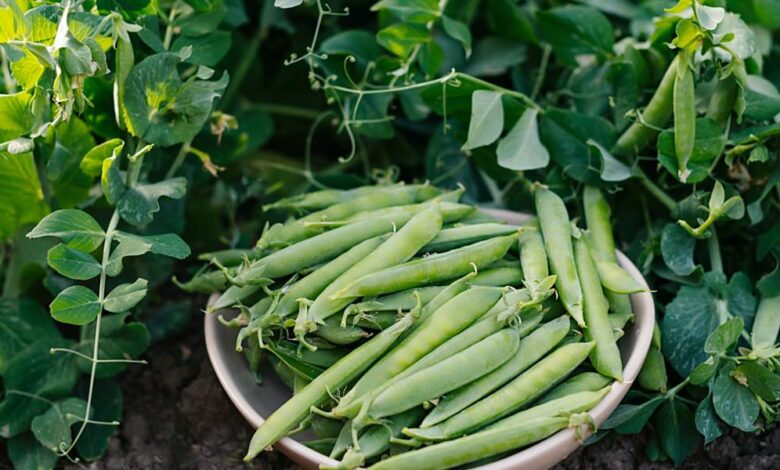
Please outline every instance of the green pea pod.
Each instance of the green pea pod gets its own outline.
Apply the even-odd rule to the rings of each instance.
[[[491,286],[497,286],[501,287],[506,286],[519,286],[523,279],[523,273],[521,269],[517,267],[493,267],[491,266],[486,269],[479,271],[472,281],[472,285]]]
[[[360,314],[360,316],[353,319],[351,324],[365,329],[374,330],[383,330],[395,323],[397,316],[396,312],[372,312]]]
[[[442,399],[439,403],[424,420],[422,424],[422,428],[428,428],[444,421],[460,412],[518,376],[555,347],[566,335],[570,329],[570,320],[566,317],[561,317],[541,326],[521,341],[518,349],[514,356],[496,370],[457,390]]]
[[[206,309],[206,313],[212,313],[215,311],[231,307],[260,291],[261,286],[257,284],[250,284],[252,285],[240,286],[231,286],[213,303],[208,305]]]
[[[393,456],[377,463],[368,469],[375,470],[422,469],[429,468],[444,469],[456,467],[488,457],[537,442],[568,426],[574,426],[592,421],[576,416],[562,416],[555,414],[528,421],[506,428],[478,432],[467,436]]]
[[[673,99],[674,115],[674,140],[678,166],[678,177],[682,183],[686,181],[690,173],[688,166],[695,145],[696,117],[695,90],[693,73],[690,69],[687,53],[681,52],[681,58],[678,64],[674,87]]]
[[[582,299],[582,292],[574,259],[571,228],[568,213],[562,199],[553,192],[540,186],[535,191],[535,202],[546,251],[553,272],[556,276],[555,286],[566,310],[575,320],[579,326],[584,326]]]
[[[395,382],[377,395],[368,408],[368,413],[373,419],[394,415],[421,404],[439,397],[488,373],[505,363],[518,349],[519,339],[515,330],[510,328],[499,331],[469,347],[440,362]]]
[[[780,327],[780,295],[772,297],[766,296],[762,297],[757,310],[752,328],[751,339],[751,343],[754,350],[759,352],[768,351],[774,348],[777,342],[778,334]]]
[[[601,388],[593,391],[588,390],[571,393],[532,407],[509,416],[501,420],[486,427],[485,430],[508,429],[526,422],[545,417],[547,416],[564,415],[589,411],[599,403],[607,394],[611,390],[611,386],[605,386]]]
[[[319,405],[328,400],[331,392],[340,388],[353,380],[367,369],[392,346],[405,329],[409,327],[415,320],[415,314],[410,313],[396,324],[380,333],[373,338],[354,350],[318,376],[300,392],[287,401],[274,412],[257,430],[251,440],[245,461],[250,461],[258,454],[284,436],[308,416],[311,407]]]
[[[453,279],[464,275],[474,270],[487,266],[500,259],[504,256],[516,239],[517,235],[498,237],[482,241],[446,252],[433,255],[370,273],[357,279],[334,294],[330,299],[337,299],[342,298],[349,299],[383,294]]]
[[[565,397],[582,392],[594,392],[603,389],[613,382],[613,379],[604,376],[595,372],[584,372],[571,377],[566,380],[544,395],[535,403],[535,407],[548,402],[552,402]]]
[[[177,287],[186,292],[193,293],[205,293],[207,294],[224,291],[228,285],[228,281],[225,275],[222,271],[204,271],[197,274],[187,282],[181,282],[174,276],[172,281]]]
[[[584,313],[586,325],[585,334],[586,339],[595,342],[595,346],[591,352],[590,359],[595,369],[602,374],[617,380],[622,380],[622,364],[620,354],[608,315],[608,305],[602,291],[601,283],[587,244],[582,238],[574,242],[575,258],[584,297]]]
[[[500,293],[495,289],[484,287],[474,287],[459,294],[438,308],[384,357],[363,375],[332,411],[335,416],[352,417],[360,410],[361,399],[402,372],[437,347],[467,327],[487,312],[500,297]]]
[[[329,455],[330,458],[337,459],[341,458],[352,444],[353,435],[352,434],[352,420],[346,420],[344,423],[338,435],[335,443]]]
[[[393,217],[410,212],[418,213],[426,209],[431,203],[422,203],[412,205],[391,207],[374,211],[358,214],[343,221],[337,223],[349,225],[358,222],[374,219],[378,217]],[[454,223],[465,217],[474,211],[474,206],[451,202],[443,201],[439,203],[440,212],[444,223]]]
[[[367,338],[371,334],[357,326],[349,325],[342,327],[337,318],[331,318],[324,324],[319,326],[314,333],[315,334],[333,344],[340,345],[348,345]]]
[[[633,321],[634,315],[633,313],[625,314],[610,313],[608,316],[609,323],[613,331],[618,330],[623,330],[625,326],[629,321]]]
[[[663,393],[667,391],[667,376],[664,359],[663,355],[659,349],[652,347],[649,351],[638,377],[638,382],[644,389],[656,391]]]
[[[648,290],[636,280],[625,270],[615,263],[603,262],[596,262],[595,265],[601,282],[606,289],[617,294],[629,294],[643,292]]]
[[[319,368],[325,369],[333,365],[345,356],[348,352],[345,348],[331,349],[318,348],[315,352],[304,348],[299,348],[297,343],[282,340],[274,343],[277,352],[283,353],[290,357],[293,357],[300,361]]]
[[[416,305],[418,295],[423,305],[429,302],[445,288],[444,286],[428,286],[426,287],[419,287],[380,296],[363,302],[353,304],[348,307],[356,312],[371,311],[392,311],[405,310],[412,308]]]
[[[325,208],[331,205],[346,201],[369,194],[375,194],[383,192],[387,190],[393,190],[402,185],[398,184],[381,186],[371,185],[363,186],[347,190],[324,190],[307,193],[286,198],[280,200],[263,206],[263,211],[278,210],[287,210],[291,212],[297,213]]]
[[[216,262],[223,266],[234,266],[239,264],[246,259],[251,260],[249,261],[259,258],[264,252],[264,250],[260,248],[251,248],[247,249],[228,249],[200,254],[198,257],[199,260]]]
[[[519,239],[520,257],[524,279],[524,283],[532,292],[536,292],[536,288],[538,284],[549,276],[548,261],[540,228],[538,219],[533,219],[524,226],[525,230],[522,233]]]
[[[465,225],[442,229],[438,235],[421,250],[422,253],[439,252],[450,250],[491,238],[509,235],[517,232],[517,227],[509,225],[496,223],[482,223],[484,224]]]
[[[428,441],[437,441],[454,438],[470,432],[511,413],[533,401],[568,375],[580,364],[584,361],[594,346],[592,342],[565,345],[557,349],[500,389],[446,420],[434,426],[404,430],[404,434],[419,440]]]
[[[376,249],[389,238],[389,234],[384,234],[364,241],[355,246],[289,287],[286,292],[281,298],[274,311],[280,315],[285,316],[298,312],[298,299],[313,299],[321,293],[324,289],[345,272]],[[414,308],[414,302],[404,310]]]

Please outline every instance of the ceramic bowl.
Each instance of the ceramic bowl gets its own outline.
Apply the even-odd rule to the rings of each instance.
[[[257,427],[291,396],[291,392],[269,367],[261,368],[263,380],[262,386],[257,384],[242,354],[235,351],[235,342],[237,331],[223,326],[218,321],[216,315],[205,315],[205,339],[209,357],[218,378],[230,399],[248,422]],[[655,321],[654,303],[651,293],[641,293],[630,296],[636,321],[626,325],[625,334],[619,342],[624,365],[623,382],[613,384],[610,391],[590,413],[598,425],[603,423],[619,404],[637,377],[650,347]],[[479,467],[485,470],[515,469],[520,468],[527,470],[547,469],[564,459],[581,445],[571,429],[565,429],[537,443],[501,460]],[[336,464],[334,460],[305,446],[301,442],[315,438],[312,434],[303,433],[281,439],[274,447],[304,468],[315,469],[321,464]],[[511,224],[521,224],[528,219],[528,215],[501,210],[485,209],[488,213]],[[618,262],[625,269],[640,283],[647,286],[646,282],[637,268],[622,252],[617,252]]]

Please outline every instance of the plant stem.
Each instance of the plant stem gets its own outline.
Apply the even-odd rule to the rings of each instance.
[[[4,83],[5,93],[12,94],[16,92],[16,83],[12,76],[10,72],[9,66],[5,49],[0,48],[0,60],[1,64]]]
[[[222,99],[220,108],[224,109],[228,109],[240,88],[248,72],[250,67],[256,58],[262,41],[267,34],[267,28],[258,28],[257,32],[252,38],[244,51],[242,52],[243,56],[241,60],[234,70],[228,87]]]
[[[290,117],[295,117],[305,119],[316,119],[321,115],[321,111],[282,104],[270,103],[260,103],[254,106],[254,107],[272,114]]]
[[[552,46],[548,45],[544,48],[538,73],[530,98],[535,101],[540,91],[545,79],[547,69],[550,56],[552,51]]]
[[[711,271],[715,272],[724,273],[720,247],[718,237],[714,227],[710,228],[710,236],[707,240],[707,246],[709,258],[710,259]]]
[[[169,179],[175,176],[175,174],[179,168],[183,163],[190,150],[191,141],[183,143],[172,164],[166,174],[164,179]]]
[[[177,13],[175,1],[172,6],[169,14],[166,28],[163,41],[163,46],[165,50],[169,50],[172,41],[173,33],[173,24]]]
[[[653,182],[637,167],[637,176],[642,185],[660,202],[671,211],[676,207],[677,202],[670,196]]]

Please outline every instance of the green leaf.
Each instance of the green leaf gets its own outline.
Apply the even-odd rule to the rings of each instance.
[[[675,399],[668,399],[661,405],[655,415],[654,423],[661,448],[669,455],[676,465],[680,465],[683,461],[695,451],[699,443],[699,439],[695,424],[694,415],[686,405]]]
[[[716,311],[715,300],[707,287],[700,287],[682,286],[678,292],[675,298],[666,308],[666,313],[661,324],[663,352],[674,369],[682,376],[688,376],[696,365],[704,361],[707,357],[703,350],[705,342],[710,333],[719,326],[719,318]]]
[[[480,77],[490,77],[503,75],[510,68],[524,62],[527,57],[527,48],[524,43],[497,37],[488,36],[477,41],[472,55],[470,59],[463,70],[467,74]]]
[[[104,300],[103,306],[108,312],[118,313],[128,311],[136,305],[146,296],[148,282],[144,279],[140,278],[131,284],[127,283],[117,286],[108,294]]]
[[[704,435],[704,444],[707,445],[722,435],[721,431],[718,425],[717,419],[710,392],[703,401],[701,401],[697,407],[695,415],[695,420],[696,428],[703,437]]]
[[[115,236],[118,243],[117,247],[112,250],[106,268],[107,275],[113,277],[119,275],[123,269],[123,261],[125,257],[140,256],[151,251],[151,243],[147,241],[142,237],[118,231]]]
[[[101,265],[89,254],[69,247],[61,243],[48,250],[47,261],[49,265],[60,274],[71,279],[80,280],[86,280],[91,279],[99,275],[102,271]]]
[[[59,322],[76,325],[85,325],[93,322],[97,317],[101,310],[101,305],[96,293],[87,287],[76,285],[67,288],[60,292],[50,305],[50,309],[52,317]]]
[[[126,110],[128,127],[131,132],[145,141],[156,145],[167,146],[189,141],[200,131],[211,113],[214,101],[221,96],[228,82],[227,73],[218,81],[203,81],[193,77],[182,83],[176,68],[181,58],[175,53],[160,53],[148,57],[133,67],[127,78],[124,104]]]
[[[746,361],[737,367],[734,371],[733,378],[742,385],[746,385],[758,396],[768,402],[774,402],[780,399],[780,376],[755,361]]]
[[[549,153],[539,139],[537,119],[538,111],[529,107],[507,135],[499,141],[497,148],[498,163],[503,167],[513,170],[522,171],[543,168],[549,164],[550,157]]]
[[[704,346],[704,351],[709,354],[725,354],[731,352],[736,345],[744,328],[744,320],[740,317],[736,317],[728,320],[719,326],[708,336]]]
[[[274,2],[274,6],[278,8],[285,9],[293,8],[298,6],[302,4],[304,0],[275,0]]]
[[[719,362],[715,356],[711,356],[705,361],[696,366],[691,372],[689,376],[691,383],[695,385],[701,385],[709,381],[716,373],[719,367]]]
[[[580,2],[591,6],[609,14],[630,20],[636,18],[640,13],[640,7],[629,1],[623,0],[577,0]]]
[[[712,387],[714,409],[719,417],[726,423],[743,431],[750,432],[756,429],[754,424],[759,414],[759,404],[755,397],[748,387],[740,384],[729,375],[733,367],[728,366],[721,369]]]
[[[727,293],[727,308],[730,314],[740,316],[744,321],[744,325],[746,329],[750,329],[752,325],[758,302],[756,298],[753,294],[753,283],[745,273],[740,271],[734,274],[729,282]]]
[[[120,154],[124,146],[124,141],[115,137],[94,147],[83,156],[80,165],[81,170],[86,174],[93,177],[101,175],[103,166],[103,161],[112,156],[116,157]]]
[[[80,423],[86,413],[87,405],[85,401],[79,398],[71,397],[52,403],[51,407],[44,413],[34,418],[31,423],[31,430],[39,442],[46,448],[56,452],[71,445],[72,441],[71,426],[78,422]]]
[[[184,47],[192,47],[192,54],[184,61],[191,64],[214,67],[222,60],[230,49],[232,42],[232,36],[230,32],[217,30],[206,35],[194,36],[181,35],[176,38],[171,46],[171,52],[180,52]]]
[[[141,355],[149,345],[149,334],[145,326],[141,323],[133,322],[125,323],[128,313],[109,315],[102,319],[98,356],[98,359],[134,359]],[[91,357],[94,343],[95,324],[85,326],[82,332],[82,338],[75,349]],[[126,369],[127,363],[102,363],[97,365],[96,377],[101,378],[112,377]],[[91,369],[91,362],[85,359],[78,358],[76,363],[83,373],[88,373]]]
[[[596,155],[601,162],[600,176],[603,181],[608,182],[616,182],[623,181],[633,176],[631,168],[614,157],[608,150],[592,139],[588,139],[586,143],[589,147],[592,153]]]
[[[14,356],[39,339],[57,340],[60,336],[49,315],[41,307],[38,303],[31,300],[22,298],[23,299],[0,299],[0,377],[4,374],[7,364]]]
[[[572,66],[577,65],[577,56],[594,54],[601,58],[607,57],[612,51],[614,44],[614,31],[608,19],[596,9],[584,6],[568,5],[538,12],[537,17],[544,36],[549,43],[560,60]]]
[[[366,30],[357,29],[338,32],[323,41],[320,47],[320,51],[329,55],[349,55],[355,57],[359,64],[364,67],[370,62],[375,60],[381,55],[383,51],[377,44],[374,34]]]
[[[50,349],[55,347],[66,348],[73,344],[67,341],[45,338],[35,342],[13,357],[8,363],[3,377],[5,390],[15,390],[49,399],[56,399],[64,396],[72,390],[80,375],[73,355],[64,353],[51,354]],[[18,435],[28,429],[32,419],[47,408],[47,402],[25,395],[7,393],[0,403],[0,437],[6,438]]]
[[[84,156],[94,147],[95,141],[86,123],[80,119],[72,117],[69,121],[58,126],[55,135],[56,139],[48,155],[48,161],[46,165],[46,174],[52,187],[53,194],[60,207],[73,207],[83,202],[94,182],[93,178],[83,172],[80,166]]]
[[[472,103],[467,142],[462,146],[463,150],[468,150],[491,144],[499,137],[503,128],[504,118],[504,114],[501,97],[501,93],[493,91],[477,90],[472,94]]]
[[[91,414],[91,419],[98,421],[109,422],[119,421],[122,417],[123,401],[122,391],[119,385],[111,380],[97,380],[94,387]],[[118,426],[88,424],[78,442],[76,447],[80,456],[85,460],[92,461],[102,457],[108,446],[111,437],[118,432]]]
[[[57,454],[42,446],[36,439],[32,433],[29,432],[19,435],[8,440],[7,446],[8,456],[15,470],[49,470],[54,468],[59,458]]]
[[[42,218],[48,211],[40,184],[38,173],[32,153],[26,153],[15,155],[10,155],[5,152],[0,152],[0,173],[3,179],[0,185],[0,242],[7,240],[24,224],[36,222]]]
[[[534,44],[540,43],[535,30],[535,21],[531,12],[512,0],[491,0],[486,2],[485,9],[486,22],[493,33],[501,36],[502,38]]]
[[[438,0],[381,0],[370,8],[374,11],[388,10],[403,20],[420,23],[424,23],[435,20],[440,14]]]
[[[186,189],[187,180],[183,176],[150,184],[139,184],[127,189],[117,204],[117,208],[122,219],[131,224],[139,226],[149,224],[153,219],[153,215],[160,210],[158,198],[167,197],[174,199],[178,199],[184,196]]]
[[[713,33],[716,39],[721,39],[730,34],[734,37],[729,41],[724,43],[739,59],[745,60],[753,56],[756,50],[756,36],[754,32],[743,20],[738,14],[727,12]]]
[[[88,252],[93,251],[103,243],[105,234],[100,226],[93,217],[83,211],[75,209],[62,209],[49,214],[42,220],[27,234],[27,238],[57,237],[65,241],[68,246],[77,250]]]
[[[403,59],[407,58],[415,47],[431,39],[431,33],[424,25],[415,23],[396,23],[379,31],[376,35],[376,41],[383,47],[397,56]]]
[[[659,395],[646,402],[637,405],[631,404],[621,404],[609,417],[602,425],[602,429],[614,429],[621,434],[635,434],[641,431],[654,412],[665,400],[665,396]]]
[[[746,105],[744,116],[750,119],[758,121],[772,121],[780,112],[780,94],[773,83],[758,75],[748,75],[744,90]]]
[[[442,20],[442,25],[448,36],[460,42],[463,46],[466,58],[468,59],[471,54],[472,46],[472,38],[471,33],[467,25],[461,22],[443,15]]]
[[[112,205],[116,205],[121,199],[126,192],[127,188],[119,168],[118,157],[112,156],[103,160],[102,165],[101,186],[107,202]]]
[[[34,118],[29,108],[32,98],[32,94],[28,91],[24,91],[14,94],[0,95],[0,142],[5,142],[28,134],[31,130],[34,123]]]
[[[687,276],[696,271],[697,266],[694,262],[693,258],[696,240],[681,227],[676,224],[669,224],[664,226],[661,237],[661,253],[665,264],[676,274],[682,276]]]

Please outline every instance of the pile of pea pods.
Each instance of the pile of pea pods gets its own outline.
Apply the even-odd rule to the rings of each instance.
[[[588,413],[608,392],[612,382],[622,380],[622,363],[617,343],[627,322],[634,320],[628,295],[645,289],[617,264],[608,204],[598,188],[586,187],[583,198],[586,227],[579,228],[570,219],[562,199],[541,184],[534,188],[536,216],[522,226],[508,225],[459,200],[463,189],[447,192],[426,184],[363,187],[347,191],[320,191],[282,200],[266,209],[287,211],[298,218],[266,228],[255,248],[203,254],[212,267],[181,286],[187,290],[222,293],[208,311],[235,308],[241,313],[223,324],[239,329],[236,349],[244,352],[259,381],[260,362],[267,361],[292,390],[294,395],[266,420],[251,439],[247,461],[286,436],[310,428],[320,438],[306,444],[340,462],[332,468],[449,468],[492,461],[571,426],[581,435],[594,424]]]

